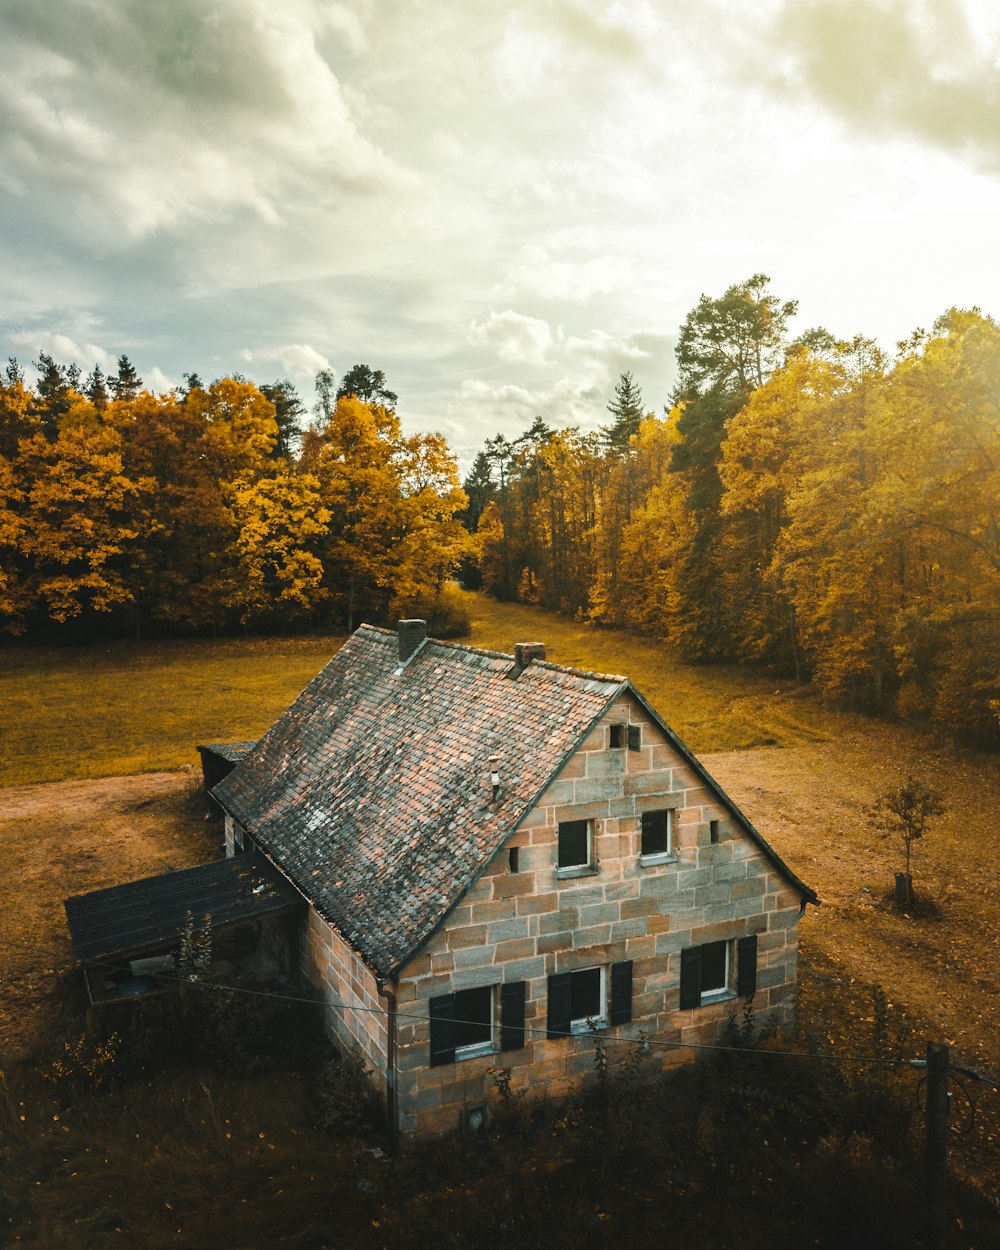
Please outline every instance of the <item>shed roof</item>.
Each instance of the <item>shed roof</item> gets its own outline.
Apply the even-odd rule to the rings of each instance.
[[[182,936],[190,912],[196,929],[228,926],[296,907],[303,900],[292,884],[261,855],[242,855],[127,883],[68,898],[64,902],[75,955],[80,962],[87,963],[134,954],[175,941]]]
[[[392,975],[415,953],[472,884],[615,698],[632,687],[624,677],[580,671],[536,659],[521,670],[510,655],[427,640],[406,663],[400,663],[396,633],[365,624],[356,632],[238,766],[211,792],[379,974]],[[665,732],[788,879],[813,901],[816,896],[796,878],[657,715]],[[501,783],[496,800],[489,783],[494,756]]]
[[[204,756],[208,754],[216,756],[230,763],[236,764],[241,762],[245,756],[256,744],[256,740],[244,740],[242,741],[214,743],[198,745],[196,749]]]

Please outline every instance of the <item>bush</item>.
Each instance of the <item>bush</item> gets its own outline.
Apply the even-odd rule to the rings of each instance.
[[[413,599],[397,601],[393,606],[392,613],[394,620],[405,617],[423,619],[427,621],[429,636],[441,639],[453,639],[467,636],[471,633],[472,623],[467,597],[456,585],[446,584],[437,593]]]
[[[359,1057],[351,1053],[345,1053],[324,1063],[320,1069],[317,1081],[317,1095],[322,1127],[338,1136],[363,1136],[375,1126],[379,1111],[378,1098],[369,1080],[370,1072]]]

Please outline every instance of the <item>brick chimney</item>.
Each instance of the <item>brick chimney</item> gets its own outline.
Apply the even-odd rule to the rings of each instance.
[[[398,651],[400,663],[404,663],[410,659],[427,638],[427,621],[422,619],[407,619],[398,621]]]
[[[545,644],[540,642],[533,642],[529,643],[516,643],[515,648],[515,664],[507,675],[515,680],[533,660],[544,660],[546,653]]]

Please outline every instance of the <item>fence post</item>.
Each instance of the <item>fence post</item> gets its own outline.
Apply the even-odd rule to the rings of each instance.
[[[926,1247],[930,1250],[945,1250],[947,1229],[947,1152],[949,1097],[947,1088],[949,1060],[949,1046],[943,1043],[927,1042],[926,1111],[926,1180],[927,1214]]]

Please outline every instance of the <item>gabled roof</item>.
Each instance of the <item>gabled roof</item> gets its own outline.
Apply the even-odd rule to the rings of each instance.
[[[675,747],[806,900],[817,901],[625,678],[576,670],[536,659],[520,670],[510,655],[427,640],[405,664],[400,664],[396,633],[362,625],[242,762],[211,792],[379,975],[392,975],[414,954],[473,883],[613,701],[627,689],[644,703]],[[489,779],[494,755],[501,782],[494,800]]]
[[[64,903],[76,958],[83,963],[134,955],[179,939],[184,932],[189,913],[195,930],[224,927],[302,906],[301,897],[282,875],[260,855],[241,855],[67,898]]]
[[[407,664],[400,666],[396,633],[362,625],[245,758],[212,792],[377,972],[389,976],[411,956],[465,892],[626,682],[536,660],[512,679],[512,656],[428,640]],[[500,793],[494,802],[490,784],[490,756],[499,756]]]

